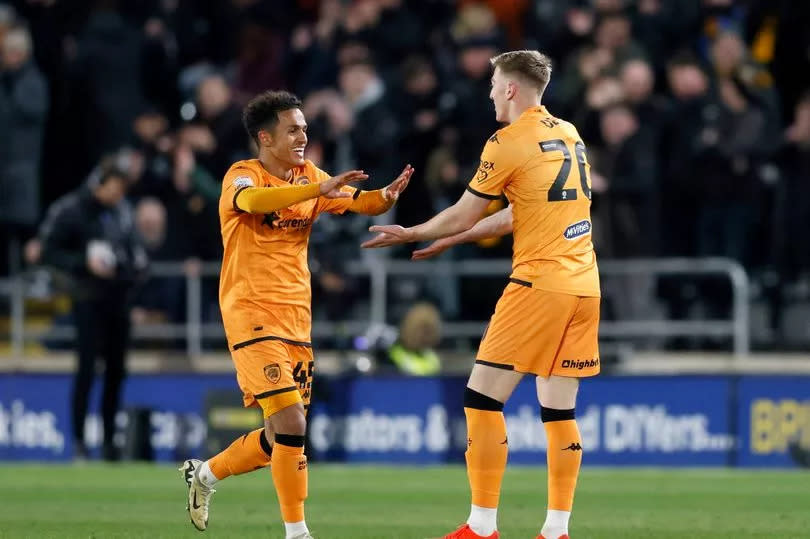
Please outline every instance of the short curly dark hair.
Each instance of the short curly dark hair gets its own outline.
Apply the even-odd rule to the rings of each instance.
[[[288,110],[302,107],[302,101],[294,94],[284,91],[266,91],[256,96],[245,106],[242,116],[243,125],[251,138],[258,143],[258,132],[263,129],[272,130],[278,123],[278,113]]]

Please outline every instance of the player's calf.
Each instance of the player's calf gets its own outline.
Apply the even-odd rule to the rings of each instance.
[[[238,438],[225,449],[204,463],[200,469],[200,477],[206,485],[212,486],[218,481],[234,475],[239,475],[257,470],[270,465],[272,452],[272,445],[268,441],[264,427],[250,432]]]
[[[503,413],[503,403],[469,388],[465,388],[464,407],[468,432],[468,446],[465,454],[472,496],[471,511],[467,523],[473,532],[482,537],[490,537],[497,530],[497,510],[502,479],[507,460],[508,448],[505,419]]]
[[[542,528],[541,537],[556,539],[562,537],[567,538],[568,524],[572,507],[577,480],[582,458],[582,443],[573,408],[565,410],[541,407],[541,416],[546,432],[548,441],[547,454],[548,478],[548,507],[546,520]]]
[[[304,515],[304,503],[308,494],[308,472],[307,459],[304,453],[306,423],[304,406],[300,402],[283,409],[272,415],[269,419],[275,431],[273,451],[271,461],[271,471],[279,502],[287,539],[310,537]]]

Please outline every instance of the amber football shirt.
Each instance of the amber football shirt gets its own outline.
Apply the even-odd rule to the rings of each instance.
[[[600,296],[598,271],[591,236],[591,196],[589,170],[585,147],[574,125],[549,115],[544,106],[528,109],[515,122],[497,131],[486,143],[477,172],[466,188],[476,195],[493,199],[505,194],[513,207],[513,278],[530,282],[534,288],[582,296]]]
[[[257,339],[276,338],[295,344],[309,345],[311,328],[311,296],[310,273],[307,262],[307,252],[311,226],[321,212],[343,213],[352,205],[352,198],[327,199],[323,197],[308,200],[266,215],[255,215],[240,211],[236,205],[236,197],[240,189],[251,187],[269,188],[323,181],[331,177],[308,160],[303,166],[294,169],[290,182],[276,177],[265,170],[257,159],[235,162],[224,177],[219,205],[219,212],[224,250],[219,292],[220,306],[227,338],[231,348],[245,346]],[[356,191],[351,187],[343,187],[350,192]]]

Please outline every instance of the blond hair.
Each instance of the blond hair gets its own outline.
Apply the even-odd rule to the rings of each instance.
[[[493,68],[500,68],[502,73],[507,74],[516,74],[522,77],[528,82],[537,88],[539,94],[543,93],[550,79],[552,68],[552,63],[550,58],[544,54],[534,50],[518,50],[503,53],[493,57],[489,60]]]

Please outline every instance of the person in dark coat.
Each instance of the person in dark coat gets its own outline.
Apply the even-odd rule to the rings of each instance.
[[[103,439],[102,457],[106,460],[117,460],[117,453],[113,440],[122,384],[125,377],[125,359],[130,327],[129,304],[133,287],[147,266],[146,253],[138,242],[131,208],[124,198],[128,181],[125,173],[106,162],[92,172],[87,184],[57,200],[51,207],[40,231],[42,245],[41,262],[66,273],[71,284],[70,289],[77,332],[78,367],[75,375],[72,402],[74,457],[87,458],[84,431],[89,395],[94,377],[96,359],[100,355],[105,364],[104,387],[102,399]]]
[[[9,238],[22,234],[35,225],[39,217],[40,166],[42,141],[49,102],[47,84],[43,76],[31,58],[31,36],[25,28],[15,27],[6,32],[0,41],[0,138],[3,142],[0,146],[0,238]],[[4,242],[2,256],[6,255]]]

